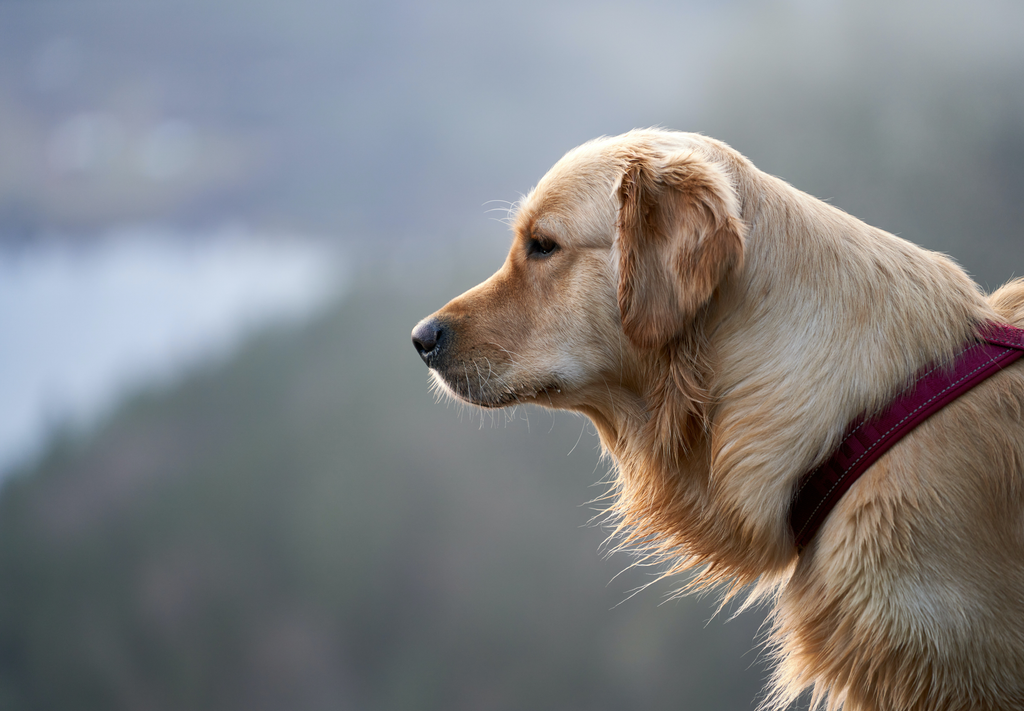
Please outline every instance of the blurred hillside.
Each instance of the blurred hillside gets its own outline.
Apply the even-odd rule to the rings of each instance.
[[[7,709],[484,709],[753,708],[764,671],[753,650],[760,617],[751,612],[727,623],[727,612],[711,621],[714,601],[689,598],[658,606],[673,587],[663,583],[631,598],[631,590],[652,580],[649,570],[615,575],[629,564],[628,556],[601,557],[605,532],[591,524],[606,465],[597,463],[597,438],[579,417],[534,409],[493,417],[435,403],[406,333],[435,294],[383,287],[380,276],[364,280],[355,295],[306,327],[278,329],[259,338],[231,364],[200,372],[175,388],[134,397],[94,440],[63,438],[38,465],[9,481],[0,498],[0,705]],[[454,281],[469,284],[479,275],[462,273]]]

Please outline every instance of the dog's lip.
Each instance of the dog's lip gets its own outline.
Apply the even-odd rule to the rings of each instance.
[[[546,395],[550,398],[552,394],[561,394],[562,390],[558,385],[550,385],[535,389],[529,392],[524,392],[512,390],[507,391],[498,395],[495,399],[486,401],[472,400],[467,400],[478,406],[496,409],[517,404],[524,404],[539,400],[542,396]]]
[[[532,393],[529,397],[536,398],[540,397],[542,395],[546,395],[550,397],[553,394],[561,394],[562,392],[561,387],[556,384],[551,384],[538,389]]]
[[[485,397],[472,397],[463,390],[464,384],[458,379],[454,384],[439,371],[435,370],[451,391],[459,398],[471,404],[481,407],[492,409],[498,409],[519,404],[535,402],[546,395],[549,399],[554,395],[562,395],[562,385],[556,382],[552,382],[543,386],[535,387],[507,388],[499,392],[482,392],[474,393]]]
[[[484,408],[496,409],[522,404],[534,403],[545,404],[553,398],[562,396],[565,387],[557,373],[549,373],[547,378],[543,380],[520,381],[505,374],[487,373],[488,377],[481,377],[463,363],[431,364],[429,368],[435,378],[440,381],[451,395],[467,403]]]
[[[547,396],[549,399],[553,396],[562,394],[562,387],[557,382],[534,389],[529,393],[514,392],[511,394],[513,400],[523,402],[523,401],[538,400],[543,396]]]

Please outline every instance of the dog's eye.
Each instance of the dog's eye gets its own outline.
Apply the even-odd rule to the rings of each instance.
[[[558,245],[549,239],[543,238],[531,238],[527,244],[526,251],[527,257],[532,258],[542,258],[548,256],[558,249]]]

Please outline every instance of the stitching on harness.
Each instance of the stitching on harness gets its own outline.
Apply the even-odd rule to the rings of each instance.
[[[908,419],[966,379],[973,375],[980,370],[998,362],[1008,355],[1004,353],[983,363],[950,384],[921,404],[888,430],[845,469],[837,480],[824,496],[820,499],[817,505],[812,511],[803,525],[795,534],[798,539],[821,507],[838,485],[846,479],[850,472],[862,459],[879,446],[892,431],[900,426]],[[798,490],[797,495],[801,492],[806,485],[813,477],[813,473]],[[844,438],[844,442],[867,422],[860,425]],[[918,383],[939,367],[938,366],[917,379]],[[983,344],[979,343],[964,351],[964,355]],[[815,474],[821,469],[820,465],[814,472]]]

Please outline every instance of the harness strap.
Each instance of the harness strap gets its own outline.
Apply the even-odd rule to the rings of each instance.
[[[862,416],[851,424],[844,439],[827,461],[801,479],[790,508],[790,523],[799,553],[807,546],[831,511],[856,480],[880,457],[900,439],[931,415],[964,393],[1024,355],[1024,329],[1003,324],[987,323],[978,330],[982,340],[967,345],[950,366],[934,365],[926,368],[913,385],[877,417],[867,420]]]

